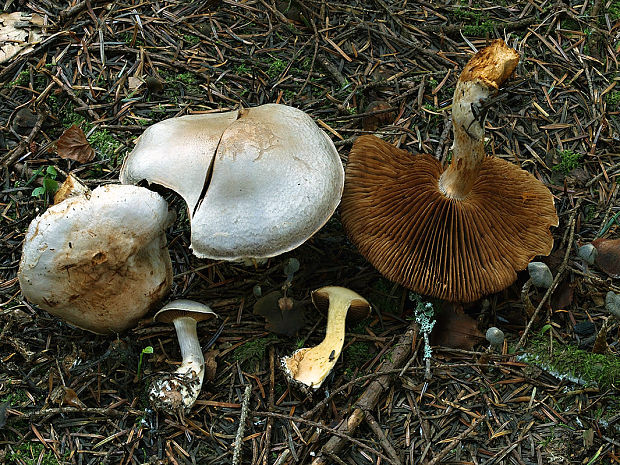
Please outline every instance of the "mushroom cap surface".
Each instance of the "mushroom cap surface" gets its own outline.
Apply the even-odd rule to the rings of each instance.
[[[168,303],[163,307],[154,315],[153,320],[154,322],[167,323],[172,323],[176,318],[183,317],[190,317],[196,320],[197,322],[209,319],[213,317],[217,318],[217,314],[207,305],[188,299],[178,299]]]
[[[286,105],[268,104],[257,107],[219,114],[193,115],[167,120],[148,128],[126,160],[121,171],[121,183],[137,183],[144,179],[151,183],[161,184],[178,192],[187,202],[191,219],[191,246],[195,255],[205,258],[232,260],[244,258],[268,258],[296,248],[325,224],[339,203],[344,183],[344,169],[333,143],[306,113]]]
[[[325,314],[328,311],[331,298],[336,298],[342,301],[348,301],[347,322],[353,322],[362,320],[370,315],[371,309],[371,305],[366,299],[350,289],[338,286],[326,286],[312,291],[311,296],[312,301],[316,308]]]
[[[428,154],[415,155],[395,147],[374,136],[361,136],[355,141],[346,169],[346,184],[341,205],[341,218],[349,236],[362,254],[387,278],[419,293],[451,301],[468,302],[505,288],[516,280],[516,271],[524,269],[535,255],[549,255],[554,241],[549,228],[558,224],[552,193],[531,174],[508,162],[494,157],[485,157],[477,179],[468,195],[462,199],[447,198],[439,190],[438,181],[443,171],[441,163]]]
[[[164,232],[168,217],[167,203],[161,196],[144,188],[134,186],[106,185],[90,192],[71,197],[51,207],[31,223],[25,238],[18,276],[23,296],[38,306],[76,326],[99,334],[119,332],[134,326],[141,317],[168,292],[172,282],[172,269]]]

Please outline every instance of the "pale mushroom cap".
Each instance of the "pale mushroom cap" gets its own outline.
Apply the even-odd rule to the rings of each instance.
[[[285,105],[267,104],[259,107],[221,114],[192,116],[191,125],[187,124],[186,117],[168,120],[150,127],[123,165],[121,182],[136,183],[143,179],[169,187],[184,197],[190,209],[192,249],[198,257],[230,260],[272,257],[293,249],[300,245],[325,224],[339,203],[344,183],[344,170],[333,143],[308,115],[301,111]]]
[[[216,313],[207,305],[192,300],[184,299],[178,299],[168,303],[163,307],[154,315],[153,319],[155,322],[170,323],[176,318],[183,317],[189,317],[193,318],[197,321],[202,321],[213,317],[217,317]]]
[[[192,115],[164,120],[148,128],[138,139],[136,146],[124,161],[120,175],[120,181],[124,184],[136,184],[143,180],[169,188],[178,193],[187,203],[190,213],[193,213],[200,197],[206,177],[220,139],[224,131],[237,117],[237,110],[223,113]]]
[[[139,319],[168,292],[172,282],[172,269],[164,232],[168,215],[166,202],[161,196],[146,189],[134,186],[106,185],[86,194],[71,197],[51,207],[30,224],[25,240],[18,276],[23,295],[38,306],[76,326],[98,333],[119,332],[135,325]]]

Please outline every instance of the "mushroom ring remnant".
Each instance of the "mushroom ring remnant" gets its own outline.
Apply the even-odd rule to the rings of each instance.
[[[197,334],[197,323],[217,316],[208,306],[191,300],[181,299],[170,302],[154,315],[154,322],[173,323],[175,327],[180,347],[182,358],[182,365],[173,373],[167,373],[157,378],[151,385],[149,391],[149,397],[153,406],[158,409],[172,413],[182,410],[189,410],[194,404],[201,390],[205,372],[204,363],[204,358]]]
[[[302,244],[331,217],[341,198],[344,181],[344,169],[333,143],[306,113],[286,105],[268,104],[262,106],[223,113],[192,115],[165,120],[150,127],[141,135],[135,148],[125,161],[120,174],[121,183],[136,184],[143,180],[170,188],[182,196],[187,203],[191,224],[191,246],[195,255],[204,258],[231,260],[272,257],[293,249]]]
[[[370,314],[371,306],[365,299],[355,292],[346,288],[334,286],[327,286],[312,292],[312,301],[319,310],[327,310],[328,316],[327,326],[324,340],[318,345],[312,348],[303,348],[296,351],[290,356],[281,358],[282,367],[287,375],[302,386],[316,389],[320,387],[335,365],[343,348],[345,336],[345,323],[348,313],[351,318],[358,320],[365,318]]]
[[[131,327],[168,293],[172,282],[172,267],[166,243],[165,230],[168,224],[168,210],[166,201],[159,195],[147,189],[135,186],[107,185],[92,190],[84,189],[53,206],[32,221],[25,238],[18,276],[23,295],[34,304],[78,327],[100,334],[120,332]]]
[[[386,277],[416,292],[450,301],[469,302],[507,287],[516,279],[516,271],[524,269],[535,255],[549,255],[553,245],[553,238],[548,227],[559,225],[552,194],[541,182],[529,173],[506,161],[484,154],[484,123],[488,99],[517,66],[518,54],[501,40],[496,40],[472,57],[459,78],[454,95],[453,112],[454,145],[451,165],[445,169],[430,155],[414,155],[393,146],[374,136],[361,136],[355,142],[348,159],[341,213],[343,224],[349,236],[363,255]]]

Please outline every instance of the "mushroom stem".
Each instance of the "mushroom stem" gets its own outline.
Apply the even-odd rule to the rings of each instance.
[[[323,309],[328,306],[328,318],[325,338],[320,344],[312,348],[303,348],[296,351],[289,357],[283,357],[281,361],[284,371],[295,381],[309,387],[316,389],[320,387],[337,362],[344,344],[346,318],[349,311],[355,316],[362,319],[370,313],[370,304],[355,292],[345,288],[334,286],[327,286],[313,292],[312,297],[313,302],[317,308]]]
[[[204,357],[199,342],[197,334],[197,322],[194,318],[188,317],[181,317],[174,320],[174,324],[178,338],[182,359],[182,365],[175,371],[176,375],[185,375],[192,372],[198,377],[200,386],[199,385],[194,401],[197,397],[204,375]]]
[[[288,366],[293,377],[297,381],[311,387],[316,388],[320,387],[324,380],[331,371],[336,362],[344,344],[345,334],[345,322],[350,300],[332,297],[329,305],[327,326],[324,340],[318,345],[312,348],[301,348],[290,357],[284,358],[283,363]]]
[[[173,322],[176,330],[182,357],[182,365],[173,373],[169,373],[158,379],[152,384],[149,393],[150,399],[158,408],[169,411],[174,411],[182,407],[187,410],[193,406],[201,390],[204,376],[204,359],[197,335],[197,320],[191,317],[176,317]]]
[[[499,86],[512,74],[519,60],[519,55],[515,50],[507,46],[503,40],[496,40],[489,46],[477,53],[468,63],[459,77],[454,95],[452,120],[454,133],[454,145],[451,165],[444,171],[439,180],[439,189],[447,198],[462,199],[470,192],[477,178],[485,155],[484,146],[484,126],[487,110],[486,103],[489,97],[496,92]]]

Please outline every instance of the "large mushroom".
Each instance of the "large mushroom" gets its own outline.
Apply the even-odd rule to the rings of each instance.
[[[123,185],[105,185],[92,191],[78,184],[66,193],[67,198],[52,206],[31,223],[25,238],[18,276],[23,295],[31,302],[75,326],[100,334],[117,333],[131,327],[169,291],[172,281],[172,267],[166,244],[165,229],[169,221],[167,203],[161,196],[145,188]],[[66,183],[76,183],[71,176]]]
[[[281,364],[287,376],[305,388],[318,389],[322,384],[335,365],[343,348],[345,336],[345,323],[347,319],[360,320],[370,315],[371,307],[367,300],[352,290],[343,287],[333,286],[326,286],[312,292],[312,301],[319,310],[327,311],[328,319],[324,340],[318,345],[311,348],[302,348],[296,351],[292,355],[281,359]]]
[[[357,139],[349,156],[341,212],[344,227],[362,254],[385,276],[419,293],[451,301],[469,302],[505,288],[516,280],[516,271],[524,269],[534,256],[550,254],[554,240],[548,228],[559,224],[552,195],[542,183],[529,173],[502,159],[484,155],[484,124],[488,99],[512,73],[518,62],[519,54],[500,39],[475,54],[463,70],[456,87],[453,104],[454,145],[451,165],[445,169],[433,156],[423,154],[414,156],[373,136],[363,136]]]
[[[191,248],[198,257],[230,260],[272,257],[293,249],[302,244],[328,220],[339,203],[343,188],[344,171],[337,152],[329,137],[304,112],[285,105],[268,104],[257,107],[216,114],[191,115],[166,120],[149,127],[139,139],[135,148],[125,161],[120,174],[121,182],[137,184],[143,180],[172,189],[183,197],[187,204],[191,222]]]

